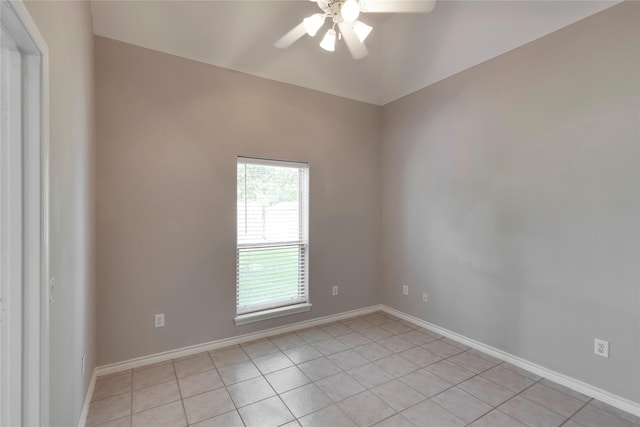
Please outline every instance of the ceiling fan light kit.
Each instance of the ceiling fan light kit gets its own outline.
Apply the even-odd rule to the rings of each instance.
[[[360,59],[368,55],[368,50],[364,41],[371,32],[373,28],[361,21],[357,20],[361,12],[372,13],[421,13],[430,12],[435,4],[435,0],[310,0],[315,2],[323,13],[317,13],[303,19],[303,21],[291,30],[275,43],[276,47],[285,49],[306,34],[313,38],[323,26],[327,18],[331,18],[333,25],[325,34],[320,44],[321,48],[327,51],[335,51],[336,39],[340,40],[344,39],[348,49],[354,59]]]

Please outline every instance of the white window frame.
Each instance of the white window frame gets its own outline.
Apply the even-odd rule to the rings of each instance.
[[[2,96],[19,96],[19,104],[8,102],[14,105],[13,118],[8,115],[2,124],[14,129],[2,133],[3,157],[6,152],[10,153],[0,170],[3,176],[0,215],[3,219],[2,252],[0,256],[3,300],[2,341],[0,352],[0,425],[49,425],[49,196],[48,148],[49,134],[49,115],[48,48],[22,1],[0,0],[0,19],[7,43],[2,43],[12,52],[6,56],[11,64],[3,64],[3,68],[18,71],[4,84],[10,90]],[[4,347],[5,342],[22,342],[19,346]],[[15,161],[7,168],[6,160]],[[15,105],[21,105],[16,113]],[[19,90],[13,93],[17,84]]]
[[[280,242],[274,245],[256,244],[242,244],[236,241],[236,296],[238,292],[238,269],[239,254],[241,249],[268,247],[300,246],[304,253],[304,283],[303,283],[306,300],[273,308],[268,304],[264,308],[256,307],[252,312],[238,313],[238,303],[236,299],[236,316],[234,320],[236,326],[293,314],[310,311],[312,307],[309,292],[309,272],[308,268],[309,262],[308,224],[309,210],[309,163],[239,156],[235,167],[245,164],[261,165],[281,167],[292,167],[305,170],[306,178],[300,182],[300,214],[299,219],[302,232],[301,240],[293,242]],[[236,224],[238,216],[236,214]]]

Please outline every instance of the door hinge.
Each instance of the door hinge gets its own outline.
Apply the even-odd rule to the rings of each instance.
[[[0,323],[3,319],[3,313],[4,313],[6,309],[5,308],[5,298],[0,297]]]

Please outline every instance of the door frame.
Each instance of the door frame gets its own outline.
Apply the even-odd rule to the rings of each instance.
[[[21,426],[49,425],[49,313],[54,288],[49,282],[49,82],[48,48],[22,0],[0,0],[0,19],[5,30],[12,38],[20,50],[22,61],[22,158],[21,166],[22,180],[21,186],[22,198],[22,299],[21,303],[22,323],[19,327],[22,334],[22,371],[21,392],[11,396],[11,404],[20,407]],[[7,309],[12,309],[8,300]]]

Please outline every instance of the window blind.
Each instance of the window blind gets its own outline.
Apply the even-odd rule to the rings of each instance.
[[[238,315],[308,302],[308,164],[300,163],[239,157],[237,165],[237,267],[236,282]]]

